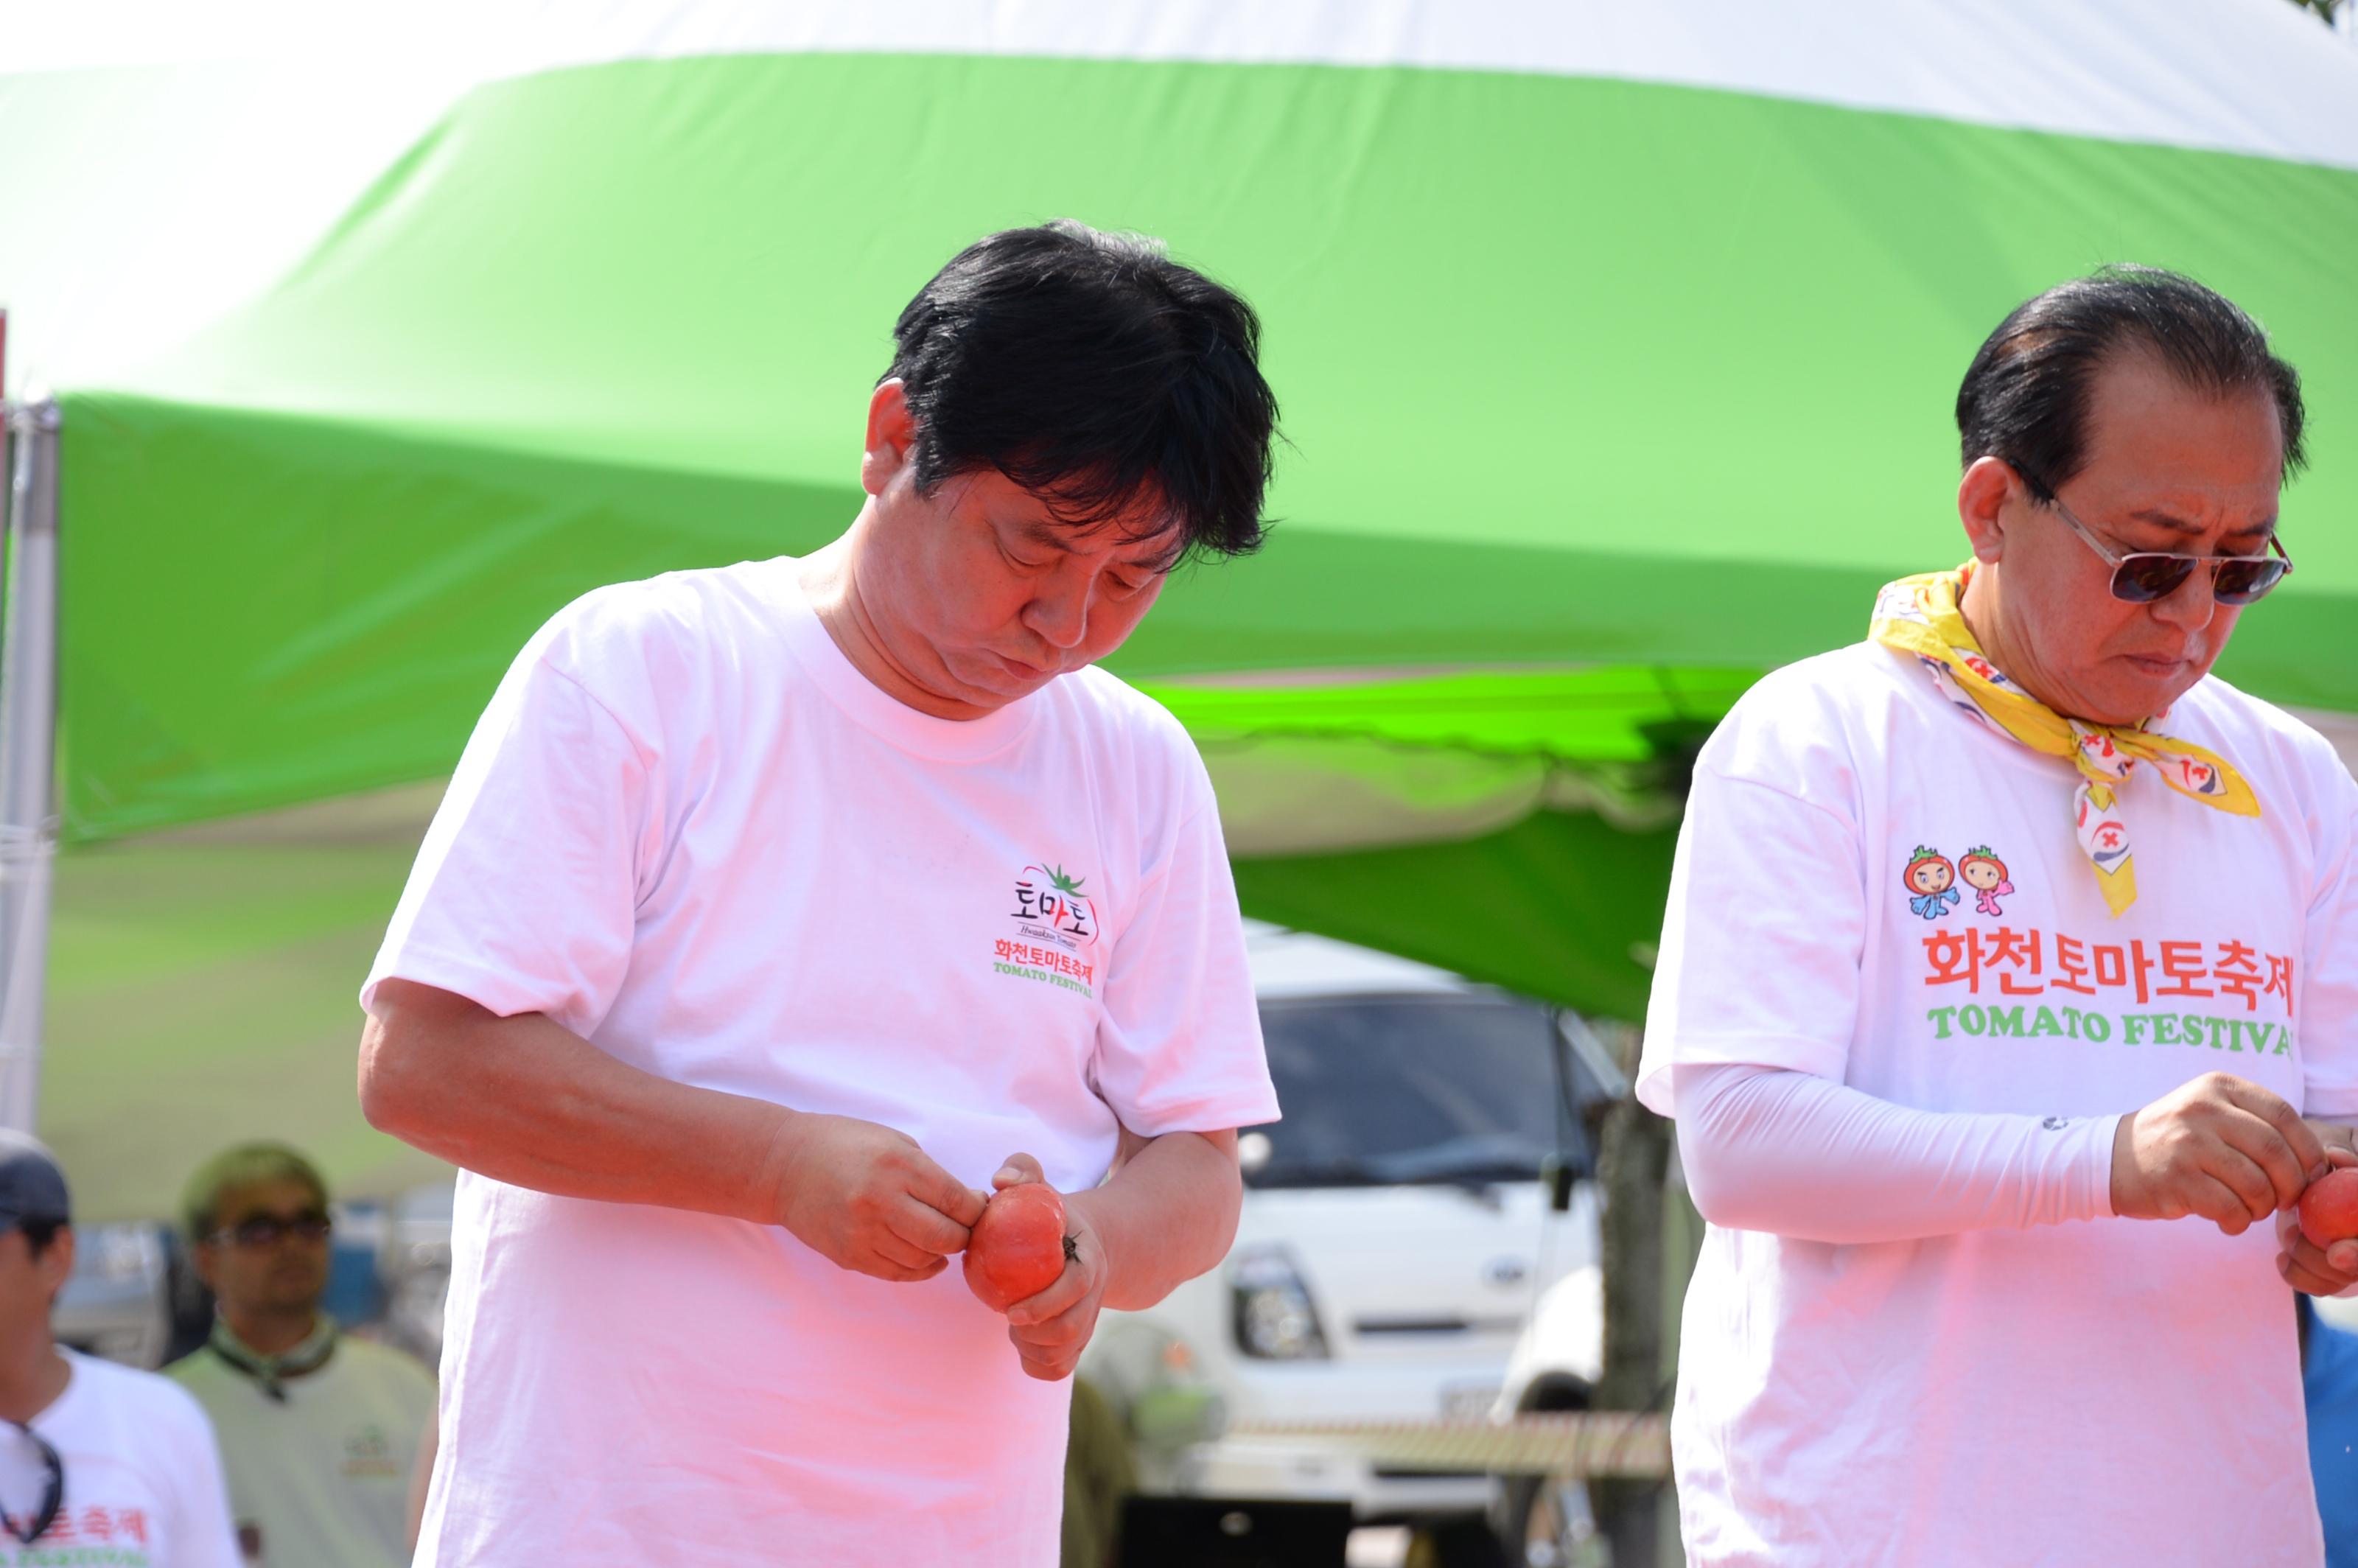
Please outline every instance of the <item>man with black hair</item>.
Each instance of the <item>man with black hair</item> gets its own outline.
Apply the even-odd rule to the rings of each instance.
[[[521,654],[464,753],[364,991],[362,1101],[373,1121],[460,1165],[440,1434],[418,1557],[426,1565],[661,1561],[1053,1563],[1056,1554],[1068,1376],[1102,1306],[1143,1307],[1225,1256],[1241,1201],[1233,1130],[1275,1116],[1216,808],[1199,758],[1166,712],[1096,667],[1145,616],[1176,561],[1255,547],[1275,416],[1247,305],[1147,243],[1059,223],[988,236],[953,259],[901,314],[894,361],[867,402],[862,509],[843,537],[809,556],[670,576],[596,591],[560,613]],[[992,1188],[1032,1180],[1065,1192],[1072,1258],[1055,1284],[998,1315],[949,1271]]]
[[[75,1249],[67,1184],[50,1152],[26,1133],[0,1130],[0,1562],[105,1563],[129,1568],[235,1568],[239,1562],[213,1432],[195,1400],[167,1379],[59,1347],[49,1325],[55,1298],[73,1271]]]
[[[183,1200],[183,1220],[197,1271],[216,1299],[217,1314],[208,1344],[166,1370],[205,1408],[220,1437],[235,1518],[248,1562],[265,1568],[390,1568],[409,1561],[408,1507],[411,1476],[435,1402],[434,1380],[405,1353],[348,1336],[321,1304],[330,1281],[331,1219],[326,1183],[309,1159],[281,1142],[233,1146],[205,1162],[190,1178]]]
[[[1697,760],[1661,946],[1638,1092],[1675,1118],[1688,1184],[1711,1227],[1685,1309],[1673,1442],[1688,1561],[1703,1564],[2320,1563],[2288,1291],[2344,1294],[2358,1281],[2358,1241],[2317,1248],[2291,1222],[2305,1184],[2358,1156],[2358,784],[2320,735],[2209,673],[2241,615],[2291,568],[2278,529],[2279,490],[2303,455],[2299,381],[2242,309],[2187,277],[2126,266],[2061,285],[2019,306],[1981,346],[1956,401],[1964,469],[1956,501],[1973,558],[1885,588],[1864,642],[1771,674],[1742,699]]]

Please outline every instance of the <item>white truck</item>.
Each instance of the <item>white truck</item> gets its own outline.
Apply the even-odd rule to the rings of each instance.
[[[1574,1019],[1441,970],[1324,938],[1255,925],[1249,935],[1251,968],[1283,1119],[1240,1137],[1247,1187],[1237,1240],[1226,1263],[1145,1313],[1106,1314],[1080,1369],[1129,1412],[1147,1488],[1213,1501],[1347,1500],[1362,1524],[1404,1523],[1430,1530],[1447,1560],[1452,1539],[1470,1542],[1463,1561],[1496,1561],[1486,1517],[1497,1511],[1495,1484],[1485,1476],[1374,1466],[1310,1443],[1293,1450],[1233,1432],[1256,1422],[1429,1421],[1487,1416],[1505,1392],[1510,1353],[1550,1286],[1596,1269],[1598,1228],[1582,1106],[1617,1092],[1617,1073]],[[1562,1167],[1571,1190],[1561,1213],[1551,1203],[1551,1176]]]

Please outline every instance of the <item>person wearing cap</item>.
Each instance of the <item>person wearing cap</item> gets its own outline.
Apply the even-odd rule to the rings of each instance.
[[[2358,1154],[2358,782],[2317,731],[2211,673],[2243,619],[2299,612],[2261,600],[2292,570],[2279,494],[2303,459],[2300,382],[2242,308],[2185,276],[2126,266],[2061,284],[2015,308],[1972,357],[1955,403],[1963,470],[1955,502],[1972,558],[1886,586],[1859,643],[1771,673],[1740,700],[1698,756],[1676,859],[1637,1090],[1675,1120],[1687,1184],[1710,1227],[1685,1303],[1671,1438],[1687,1560],[1697,1566],[2321,1562],[2290,1293],[2343,1294],[2358,1281],[2358,1240],[2315,1246],[2292,1223],[2305,1184]]]
[[[362,993],[362,1108],[374,1124],[459,1165],[439,1436],[417,1561],[433,1568],[636,1562],[1053,1564],[1057,1558],[1071,1373],[1104,1308],[1142,1309],[1225,1258],[1242,1205],[1236,1129],[1277,1116],[1217,807],[1202,759],[1168,710],[1098,667],[1147,616],[1175,565],[1257,545],[1276,406],[1256,363],[1258,321],[1243,299],[1139,239],[1061,222],[988,235],[950,260],[900,314],[892,365],[864,397],[860,507],[820,549],[600,589],[559,612],[519,654],[461,756]],[[1000,1310],[970,1292],[956,1264],[995,1188],[1042,1181],[1063,1194],[1066,1238],[1043,1289]]]
[[[72,1271],[75,1250],[67,1184],[50,1152],[27,1134],[0,1130],[0,1562],[108,1563],[125,1568],[236,1568],[239,1561],[213,1431],[195,1400],[166,1378],[81,1354],[57,1345],[49,1325],[55,1298]]]
[[[166,1370],[206,1409],[219,1434],[239,1537],[249,1563],[269,1568],[391,1568],[409,1562],[406,1516],[411,1477],[436,1399],[434,1379],[414,1358],[397,1350],[348,1336],[320,1305],[329,1280],[331,1220],[327,1185],[311,1162],[286,1144],[261,1142],[231,1147],[199,1168],[187,1186],[182,1215],[197,1270],[216,1298],[217,1313],[209,1343]]]

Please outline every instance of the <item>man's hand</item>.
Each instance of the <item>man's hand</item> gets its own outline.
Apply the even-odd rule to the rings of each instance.
[[[1057,1280],[1038,1293],[1008,1307],[1009,1336],[1028,1375],[1051,1381],[1070,1376],[1096,1325],[1110,1269],[1101,1238],[1088,1217],[1087,1194],[1063,1195],[1068,1235],[1073,1238],[1075,1253]],[[994,1190],[1044,1180],[1044,1171],[1033,1156],[1013,1153],[993,1178]]]
[[[2295,1204],[2308,1181],[2331,1168],[2320,1135],[2287,1101],[2250,1081],[2215,1071],[2196,1079],[2118,1122],[2113,1151],[2111,1194],[2114,1211],[2123,1217],[2176,1219],[2191,1214],[2211,1220],[2231,1237]]]
[[[2278,1215],[2278,1271],[2295,1290],[2316,1295],[2338,1295],[2358,1281],[2358,1239],[2345,1239],[2320,1249],[2299,1230],[2297,1213],[2288,1210]],[[2358,1165],[2358,1129],[2311,1119],[2307,1124],[2318,1136],[2335,1167]]]
[[[772,1141],[767,1159],[779,1222],[804,1242],[844,1269],[900,1283],[931,1279],[968,1243],[970,1228],[982,1212],[984,1197],[954,1179],[905,1134],[876,1123],[841,1116],[788,1112]]]

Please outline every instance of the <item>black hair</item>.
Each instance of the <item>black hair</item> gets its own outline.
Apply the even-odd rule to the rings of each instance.
[[[2110,355],[2134,349],[2154,353],[2190,388],[2220,396],[2265,390],[2279,413],[2287,478],[2302,469],[2304,409],[2298,373],[2271,351],[2263,328],[2232,301],[2187,276],[2146,265],[2115,265],[2050,288],[2016,308],[1980,347],[1960,387],[1955,408],[1965,467],[1986,455],[2001,459],[2020,474],[2036,500],[2046,502],[2084,465],[2092,379]]]
[[[1061,221],[990,234],[958,253],[909,302],[895,324],[896,352],[884,379],[899,378],[916,425],[914,481],[927,495],[954,475],[993,469],[1050,503],[1059,520],[1082,527],[1112,522],[1149,495],[1162,503],[1152,532],[1175,522],[1181,540],[1173,556],[1237,556],[1257,549],[1265,535],[1261,509],[1279,410],[1257,363],[1260,327],[1256,312],[1236,293],[1167,257],[1158,242]]]
[[[68,1227],[70,1222],[64,1219],[51,1217],[35,1218],[29,1217],[19,1220],[15,1227],[25,1235],[29,1258],[38,1260],[48,1250],[60,1232]]]

